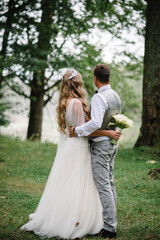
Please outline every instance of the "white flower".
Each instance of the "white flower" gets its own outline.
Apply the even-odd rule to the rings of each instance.
[[[121,114],[116,114],[118,115],[113,115],[111,122],[110,121],[109,125],[116,125],[114,126],[118,127],[122,129],[127,128],[132,128],[134,124],[132,120],[126,117],[125,115]],[[112,144],[117,145],[117,142],[119,141],[112,139],[111,142]]]
[[[126,117],[125,115],[121,114],[116,114],[118,115],[113,115],[113,117],[115,121],[116,122],[110,124],[113,124],[118,127],[122,129],[127,128],[132,128],[134,124],[132,120]]]

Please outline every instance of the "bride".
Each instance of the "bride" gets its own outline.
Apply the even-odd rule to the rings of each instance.
[[[20,230],[32,231],[41,237],[45,237],[50,238],[55,236],[67,239],[71,239],[80,238],[87,234],[96,234],[103,228],[102,212],[102,208],[100,200],[94,181],[92,174],[91,161],[91,157],[88,142],[88,138],[84,137],[78,138],[69,138],[69,126],[77,126],[82,124],[89,120],[89,113],[83,85],[83,81],[80,73],[73,69],[68,69],[68,71],[64,74],[61,87],[59,99],[59,104],[57,108],[59,131],[61,132],[61,136],[53,166],[49,175],[47,183],[37,208],[34,213],[29,216],[29,222],[22,226]],[[102,131],[97,131],[93,133],[93,136],[109,136],[114,131],[100,130]]]

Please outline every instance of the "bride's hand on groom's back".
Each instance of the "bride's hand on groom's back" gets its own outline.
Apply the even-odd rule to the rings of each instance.
[[[112,138],[116,140],[120,140],[119,139],[121,135],[121,132],[112,130],[108,130],[108,137]]]

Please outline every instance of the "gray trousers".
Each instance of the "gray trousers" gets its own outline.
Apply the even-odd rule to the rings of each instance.
[[[104,224],[103,228],[108,231],[112,232],[116,232],[117,221],[116,200],[116,192],[114,184],[114,178],[113,174],[114,166],[114,161],[118,148],[117,146],[111,144],[109,139],[106,140],[98,142],[90,141],[91,157],[92,163],[92,167],[93,175],[97,189],[99,193],[103,209],[103,218]]]

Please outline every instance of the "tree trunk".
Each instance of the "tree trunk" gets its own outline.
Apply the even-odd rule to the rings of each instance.
[[[143,146],[147,145],[148,146],[160,146],[160,23],[160,0],[147,0],[148,5],[147,6],[147,15],[145,41],[145,49],[144,64],[143,87],[143,104],[142,121],[142,125],[140,131],[140,135],[135,145],[135,147]]]
[[[2,44],[2,48],[0,52],[0,54],[3,58],[4,61],[6,57],[6,54],[8,42],[9,32],[10,34],[13,19],[14,13],[13,11],[12,13],[12,9],[14,6],[15,2],[14,0],[10,0],[8,3],[8,9],[9,15],[8,13],[7,19],[5,25],[5,27],[3,37]],[[2,97],[1,94],[3,95],[2,92],[3,74],[3,67],[4,69],[3,65],[2,68],[0,70],[0,97]]]
[[[47,63],[47,58],[48,54],[50,51],[50,40],[53,33],[52,30],[52,19],[54,12],[54,7],[55,1],[53,0],[42,0],[41,8],[42,10],[42,15],[41,22],[38,29],[39,31],[39,35],[37,47],[38,49],[38,56],[39,60],[42,60],[44,64],[39,67],[40,68],[39,70],[34,72],[33,80],[31,84],[31,93],[30,108],[29,123],[28,128],[27,139],[31,139],[33,140],[37,139],[41,140],[42,120],[43,112],[45,88],[45,69],[47,66],[46,61]]]
[[[31,93],[30,107],[29,122],[27,135],[27,139],[36,140],[37,140],[41,139],[42,121],[43,99],[44,95],[43,92],[39,91],[41,92],[34,91],[34,88],[32,88]]]

